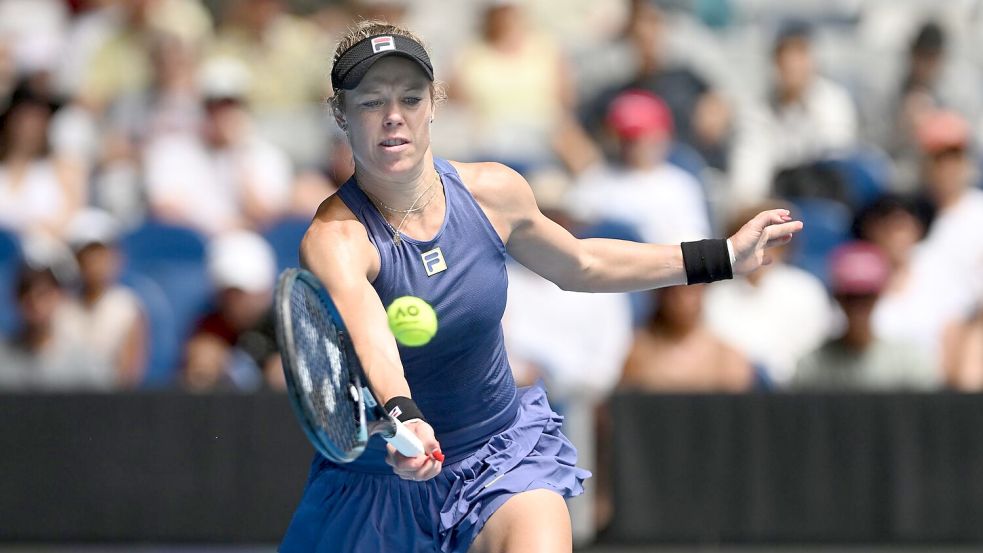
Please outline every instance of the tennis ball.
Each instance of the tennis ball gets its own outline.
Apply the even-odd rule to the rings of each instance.
[[[427,302],[420,298],[412,296],[403,296],[394,300],[387,309],[388,320],[390,328],[398,342],[406,346],[418,347],[427,344],[437,332],[438,326],[437,316],[434,310]]]

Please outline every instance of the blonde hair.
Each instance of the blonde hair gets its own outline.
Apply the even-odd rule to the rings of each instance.
[[[345,35],[339,42],[332,58],[332,68],[343,54],[359,42],[367,38],[378,35],[385,35],[402,36],[410,39],[423,46],[429,57],[431,54],[430,50],[421,38],[414,33],[404,28],[379,20],[364,20],[358,22],[355,26],[351,27]],[[435,106],[445,100],[447,96],[443,82],[435,80],[430,85],[431,98]],[[344,90],[335,90],[333,94],[328,100],[329,105],[334,111],[339,112],[343,111],[344,105]]]

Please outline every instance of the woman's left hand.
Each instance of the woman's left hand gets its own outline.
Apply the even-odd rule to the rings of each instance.
[[[730,238],[735,256],[733,271],[735,275],[742,275],[752,272],[761,266],[771,263],[771,257],[764,251],[768,248],[786,244],[792,239],[793,235],[803,228],[803,222],[793,220],[788,209],[776,209],[759,213]]]

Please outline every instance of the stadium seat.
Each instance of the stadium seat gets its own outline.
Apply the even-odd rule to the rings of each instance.
[[[134,275],[141,275],[150,279],[158,286],[172,312],[177,340],[182,341],[190,334],[196,321],[208,307],[213,290],[205,266],[205,239],[195,231],[184,227],[151,221],[122,238],[121,247],[125,257],[124,279],[139,279]],[[168,382],[171,375],[154,375],[153,382]],[[168,368],[157,366],[157,371],[175,370],[176,366]],[[163,354],[161,359],[154,358],[156,363],[168,358]]]
[[[15,300],[13,287],[17,271],[21,261],[21,252],[19,240],[15,234],[9,231],[0,229],[0,335],[6,335],[13,330],[17,320],[14,305]]]
[[[835,248],[849,239],[853,216],[849,208],[840,202],[818,198],[789,198],[790,202],[794,205],[793,216],[804,223],[804,228],[796,238],[790,262],[810,272],[826,283],[826,265],[828,254]]]
[[[132,290],[141,301],[148,327],[147,362],[146,370],[141,386],[149,388],[168,386],[173,383],[176,369],[180,363],[182,344],[177,322],[168,299],[161,288],[153,279],[135,272],[130,272],[120,281]]]
[[[262,235],[272,246],[276,255],[278,274],[288,267],[299,267],[299,249],[300,243],[310,223],[309,218],[292,217],[277,221],[265,230]]]
[[[688,144],[678,141],[674,141],[669,150],[666,160],[670,163],[684,170],[702,182],[702,173],[707,168],[707,164],[703,157],[698,151]]]
[[[891,176],[891,161],[887,154],[878,148],[871,146],[865,146],[841,156],[825,160],[821,163],[831,168],[841,176],[847,185],[848,200],[855,209],[860,209],[879,197],[888,189]]]

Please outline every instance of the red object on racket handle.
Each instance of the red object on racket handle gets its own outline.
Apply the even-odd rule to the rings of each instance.
[[[430,453],[430,457],[435,460],[439,462],[443,462],[445,458],[444,454],[440,451],[440,450],[436,449]]]

